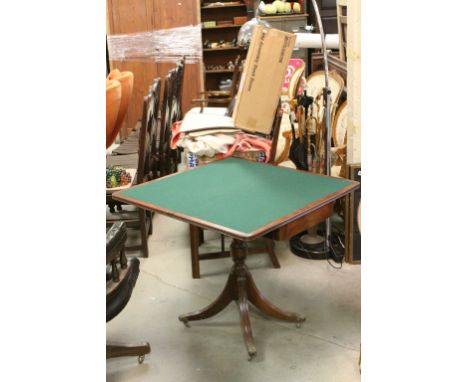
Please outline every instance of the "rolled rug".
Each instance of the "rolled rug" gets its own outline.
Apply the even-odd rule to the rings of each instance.
[[[121,85],[119,81],[113,80],[106,80],[106,148],[108,148],[113,142],[115,138],[116,134],[114,134],[115,127],[119,112],[120,105],[121,101]]]

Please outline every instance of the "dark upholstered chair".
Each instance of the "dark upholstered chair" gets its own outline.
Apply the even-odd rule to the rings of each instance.
[[[134,287],[139,274],[139,260],[134,257],[128,260],[125,255],[124,247],[127,236],[125,224],[123,221],[112,225],[106,234],[106,322],[110,321],[120,313],[125,307],[130,299]],[[127,345],[123,344],[107,343],[106,348],[106,359],[125,356],[138,356],[138,362],[142,363],[146,354],[150,353],[150,346],[147,342],[137,345]]]

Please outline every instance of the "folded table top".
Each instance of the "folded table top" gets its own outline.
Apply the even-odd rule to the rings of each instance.
[[[216,231],[241,240],[252,240],[318,209],[349,193],[358,187],[360,183],[344,179],[314,174],[307,172],[234,158],[228,158],[184,172],[178,173],[139,185],[113,194],[113,198],[150,210],[155,211],[198,226]]]

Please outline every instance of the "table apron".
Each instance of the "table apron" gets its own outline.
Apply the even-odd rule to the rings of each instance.
[[[322,207],[307,214],[302,217],[283,226],[265,235],[265,236],[274,240],[279,241],[286,240],[299,233],[306,230],[311,227],[316,225],[331,216],[333,212],[334,203],[330,203]]]

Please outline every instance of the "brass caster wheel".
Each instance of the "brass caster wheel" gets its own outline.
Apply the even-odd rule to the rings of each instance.
[[[141,355],[139,356],[138,357],[138,363],[141,364],[142,364],[145,358],[145,355]]]
[[[250,362],[256,355],[257,353],[255,346],[252,344],[247,344],[248,361]]]
[[[188,319],[184,318],[180,316],[179,318],[179,322],[180,320],[186,327],[190,327]]]
[[[298,321],[296,323],[296,327],[299,328],[300,328],[306,319],[307,318],[303,316],[299,316]]]

